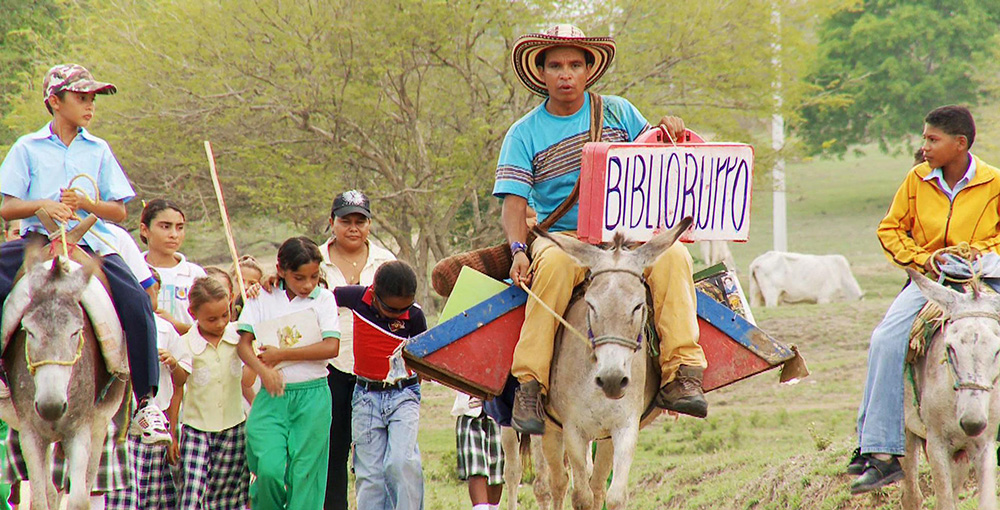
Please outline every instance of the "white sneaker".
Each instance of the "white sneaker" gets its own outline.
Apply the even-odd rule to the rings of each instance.
[[[1,380],[0,381],[0,399],[3,399],[10,398],[11,394],[8,386]]]
[[[172,439],[166,425],[167,421],[165,415],[156,405],[151,402],[147,402],[147,405],[137,411],[132,420],[130,427],[130,432],[134,434],[141,434],[141,442],[145,444],[150,444],[169,445]]]

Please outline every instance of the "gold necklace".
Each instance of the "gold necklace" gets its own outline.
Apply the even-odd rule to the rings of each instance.
[[[345,274],[344,276],[347,283],[352,284],[357,283],[360,279],[360,273],[358,270],[358,261],[350,260],[342,253],[340,251],[336,245],[332,245],[330,251],[335,254],[337,258],[346,263],[350,263],[354,270],[354,274],[349,275]],[[367,261],[367,253],[365,253],[365,258]]]

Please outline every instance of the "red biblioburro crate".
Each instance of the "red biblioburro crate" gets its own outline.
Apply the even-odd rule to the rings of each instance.
[[[528,296],[521,290],[511,287],[414,338],[404,349],[404,357],[409,366],[423,376],[474,396],[488,399],[500,394],[506,381],[524,317],[524,305]],[[703,389],[710,391],[782,365],[797,357],[797,352],[774,339],[729,308],[698,290],[697,301],[701,344],[710,365],[704,374]]]

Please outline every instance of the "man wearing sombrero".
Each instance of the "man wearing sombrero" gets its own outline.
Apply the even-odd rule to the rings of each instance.
[[[622,97],[592,95],[585,91],[605,73],[615,54],[615,42],[607,37],[587,37],[573,25],[557,25],[540,34],[528,34],[517,39],[512,52],[512,67],[523,85],[546,100],[511,126],[507,133],[499,157],[493,194],[503,200],[502,224],[514,258],[510,273],[512,281],[528,283],[540,299],[561,315],[566,310],[574,287],[583,281],[587,270],[543,238],[526,247],[528,236],[526,221],[529,200],[543,223],[548,216],[561,216],[547,230],[574,236],[577,223],[577,204],[565,212],[556,212],[571,193],[580,176],[582,147],[588,141],[630,142],[651,126],[635,107]],[[660,362],[663,385],[656,398],[657,405],[666,409],[705,418],[708,406],[701,389],[702,373],[708,363],[699,344],[691,257],[683,246],[676,244],[664,253],[647,272],[647,282],[653,297],[656,328],[660,338]],[[544,433],[544,414],[541,396],[547,392],[557,319],[535,302],[529,299],[511,371],[521,384],[515,395],[512,423],[518,432],[534,434]],[[676,117],[664,117],[660,123],[676,140],[684,133],[684,122]]]

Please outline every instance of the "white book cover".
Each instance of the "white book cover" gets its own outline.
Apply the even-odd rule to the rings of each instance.
[[[282,348],[304,347],[322,341],[322,332],[320,328],[318,317],[314,309],[308,308],[254,325],[254,334],[259,346],[267,345]],[[275,369],[280,369],[296,362],[283,361],[276,365]]]

